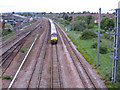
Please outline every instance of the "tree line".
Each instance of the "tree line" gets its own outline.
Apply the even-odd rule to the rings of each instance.
[[[95,23],[95,21],[94,23],[95,19],[94,16],[90,15],[85,15],[87,16],[79,16],[75,17],[74,22],[74,30],[78,31],[82,31],[86,29],[92,29],[94,27]],[[106,17],[102,19],[101,22],[101,29],[108,30],[110,30],[110,28],[113,29],[114,27],[114,20],[110,18]],[[69,25],[70,24],[71,25],[71,29],[72,29],[73,23],[73,17],[72,16],[68,16],[68,14],[66,13],[64,14],[63,14],[62,18],[64,19],[64,23],[65,25]]]

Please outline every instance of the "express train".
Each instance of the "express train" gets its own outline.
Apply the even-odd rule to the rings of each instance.
[[[51,44],[57,44],[58,40],[58,36],[56,28],[54,22],[50,19],[49,19],[51,27],[51,31],[50,36]]]

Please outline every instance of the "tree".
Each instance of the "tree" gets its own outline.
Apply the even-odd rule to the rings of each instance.
[[[80,21],[75,21],[74,24],[74,30],[80,31],[84,31],[82,30],[86,29],[87,25],[86,25],[85,21],[79,20]],[[71,28],[72,30],[72,26],[71,24]]]
[[[87,28],[87,25],[85,20],[85,16],[77,16],[76,18],[75,16],[74,25],[74,30],[81,31],[82,31]],[[71,28],[72,30],[72,25]]]
[[[9,33],[12,29],[13,28],[11,24],[7,23],[5,23],[5,29],[9,31]]]
[[[65,20],[64,19],[64,23],[65,25],[69,25],[71,23],[69,21]]]
[[[27,16],[28,16],[28,13],[25,13],[22,15]]]
[[[72,15],[74,12],[71,12]]]
[[[68,20],[69,17],[68,16],[65,12],[62,17],[66,20]]]
[[[32,14],[28,12],[28,16],[32,16]]]
[[[103,18],[101,21],[101,29],[105,29],[106,25],[106,20],[110,18],[105,17],[107,18]]]
[[[46,12],[41,12],[42,15],[46,15]]]
[[[75,18],[75,22],[76,21],[80,20],[85,21],[85,16],[78,16]]]
[[[105,29],[105,26],[108,30],[110,28],[114,28],[114,20],[106,17],[107,18],[103,18],[101,21],[101,28],[104,29]]]
[[[13,14],[15,14],[14,10],[12,13]]]
[[[51,11],[49,14],[53,14]]]
[[[89,24],[88,27],[88,29],[92,29],[94,26],[94,24]]]
[[[76,27],[73,29],[80,31],[78,30],[82,31],[87,28],[90,29],[94,27],[94,17],[91,15],[88,15],[84,16],[77,16],[75,19],[74,27]]]
[[[113,19],[110,19],[106,20],[106,26],[109,30],[109,28],[114,28],[114,20]]]
[[[111,13],[115,15],[115,12]]]
[[[90,25],[88,24],[94,24],[94,17],[91,15],[86,15],[85,18],[85,20],[88,26]]]
[[[72,16],[70,16],[68,20],[70,23],[72,19]]]
[[[78,14],[83,14],[80,12],[78,12]]]
[[[66,13],[69,14],[69,12]]]

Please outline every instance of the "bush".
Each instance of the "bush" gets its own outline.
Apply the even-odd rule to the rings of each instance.
[[[85,21],[85,16],[76,16],[74,20],[77,21],[81,21],[79,20]]]
[[[11,78],[11,77],[7,75],[3,75],[5,76],[2,76],[2,79],[10,80]]]
[[[105,29],[105,27],[107,27],[107,31],[110,27],[113,28],[114,28],[114,20],[106,17],[107,18],[103,18],[101,21],[101,29]]]
[[[69,25],[71,23],[69,21],[65,20],[64,19],[64,23],[65,25]]]
[[[94,17],[91,15],[86,15],[85,18],[85,20],[88,26],[91,24],[94,24]]]
[[[19,50],[22,52],[20,53],[25,53],[24,49]]]
[[[101,30],[100,33],[103,34],[106,32],[103,30]]]
[[[5,36],[12,33],[14,31],[9,31],[5,29],[5,30],[2,31],[2,36]]]
[[[89,31],[85,30],[82,34],[80,38],[84,40],[93,39],[91,38],[96,38],[97,36],[93,31]]]
[[[106,20],[110,19],[106,17],[107,18],[103,18],[101,21],[101,29],[105,29],[106,25]]]
[[[87,27],[86,22],[81,20],[77,21],[74,22],[74,30],[78,31],[82,31],[86,29]],[[71,30],[73,25],[73,24],[71,24]]]
[[[11,31],[13,27],[10,23],[5,23],[4,29],[9,30],[7,31]]]
[[[90,47],[93,48],[97,48],[97,44],[98,46],[97,42],[95,43]]]
[[[94,24],[89,24],[88,27],[88,29],[92,29],[94,26]]]
[[[105,47],[101,46],[103,47],[100,47],[100,53],[102,54],[106,54],[107,52],[107,47],[103,46]]]

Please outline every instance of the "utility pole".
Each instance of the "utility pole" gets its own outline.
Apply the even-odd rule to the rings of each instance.
[[[12,24],[13,27],[12,30],[16,29],[14,28],[15,26],[14,16],[14,12],[12,15],[12,21],[13,19]]]
[[[99,24],[98,37],[98,46],[97,59],[97,68],[99,65],[99,57],[100,45],[100,36],[101,24],[101,8],[99,8]]]
[[[119,9],[115,9],[115,23],[114,36],[114,48],[113,61],[113,65],[112,78],[112,82],[113,80],[116,84],[117,81],[118,69],[119,52],[119,38],[120,24],[120,7]]]
[[[72,36],[74,39],[74,11],[73,14],[73,31]]]
[[[65,28],[65,12],[64,14],[64,30]]]

